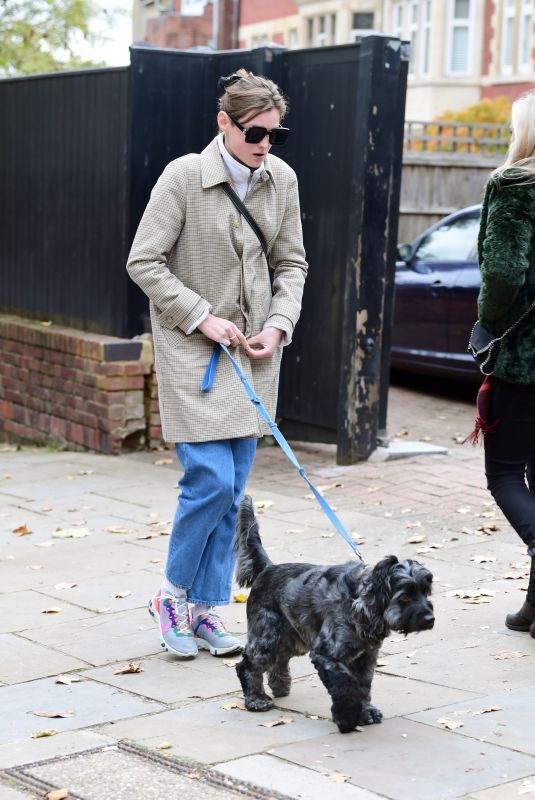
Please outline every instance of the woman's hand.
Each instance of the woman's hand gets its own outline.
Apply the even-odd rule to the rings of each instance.
[[[256,360],[266,358],[272,356],[281,342],[283,334],[282,330],[272,327],[266,327],[258,334],[246,340],[247,347],[246,351],[248,356],[252,359]]]
[[[206,318],[202,323],[198,325],[198,329],[208,338],[216,342],[221,343],[227,346],[236,347],[241,344],[248,353],[250,350],[245,337],[237,328],[235,324],[223,318],[220,318],[212,314],[208,314]]]

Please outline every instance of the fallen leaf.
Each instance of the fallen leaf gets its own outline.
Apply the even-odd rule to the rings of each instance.
[[[54,546],[54,542],[50,540],[48,540],[43,542],[34,544],[37,547],[41,547],[46,548]]]
[[[166,749],[170,749],[174,746],[171,742],[165,741],[156,746],[156,749],[164,750]]]
[[[41,510],[43,512],[49,512],[53,510],[53,508],[52,507],[44,506],[46,507],[42,507]]]
[[[121,668],[114,671],[113,674],[116,675],[126,674],[137,673],[144,671],[140,663],[129,662],[127,665]]]
[[[344,783],[348,781],[352,775],[336,771],[329,774],[329,779],[335,783]]]
[[[415,535],[406,540],[407,545],[408,544],[419,544],[424,542],[428,538],[424,535]]]
[[[460,507],[456,509],[456,513],[463,514],[467,514],[471,512],[471,509],[468,507]]]
[[[169,458],[163,458],[153,461],[152,463],[157,466],[169,465],[174,463],[173,459]]]
[[[240,710],[245,710],[245,705],[244,701],[236,701],[236,702],[225,704],[221,706],[222,709],[227,710],[239,709]]]
[[[238,592],[240,593],[235,593],[233,596],[233,601],[237,603],[246,603],[248,598],[248,594],[244,592]]]
[[[42,569],[42,565],[34,564],[36,565],[30,565],[30,569],[37,571]]]
[[[379,660],[376,662],[376,666],[379,667],[384,667],[389,665],[389,662],[385,660]]]
[[[67,789],[61,788],[63,789],[52,790],[46,794],[46,800],[64,800],[69,797],[69,793]]]
[[[108,607],[97,608],[97,613],[102,614],[110,611],[110,608]]]
[[[117,591],[112,593],[111,596],[112,598],[119,599],[124,598],[132,594],[130,590],[123,590],[121,591]]]
[[[34,532],[25,524],[19,526],[12,531],[13,535],[18,536],[16,537],[31,534]]]
[[[504,650],[494,654],[495,660],[503,660],[516,659],[524,657],[528,655],[528,654],[518,651],[510,651]]]
[[[304,529],[296,528],[294,529],[289,529],[285,530],[285,533],[290,534],[296,534],[303,533],[304,531]]]
[[[470,535],[474,534],[474,531],[471,529],[467,527],[463,527],[460,532],[464,534]]]
[[[280,718],[261,723],[257,723],[258,726],[264,726],[262,727],[270,728],[282,725],[289,724],[294,722],[294,718],[290,717],[282,717]]]
[[[138,536],[137,539],[140,540],[148,540],[153,538],[153,534],[143,534],[145,535]]]
[[[488,523],[478,527],[477,530],[479,532],[486,533],[490,533],[494,532],[499,531],[499,530],[498,526],[494,523]]]
[[[495,706],[491,706],[478,710],[474,710],[472,713],[473,716],[481,715],[483,714],[495,712],[502,710],[502,707],[498,705],[493,705]]]
[[[54,588],[57,590],[62,590],[74,588],[77,586],[77,583],[62,582],[55,585]]]
[[[408,522],[404,525],[406,529],[410,529],[414,528],[421,527],[422,523],[419,521],[415,521],[413,522]]]
[[[115,534],[124,534],[129,533],[127,529],[121,526],[117,525],[113,526],[109,526],[105,528],[105,531],[108,532]]]
[[[60,607],[49,607],[41,610],[41,613],[46,614],[54,614],[62,612]]]
[[[496,562],[496,556],[488,555],[474,555],[470,560],[474,562],[479,564],[484,563],[489,563]]]
[[[222,660],[223,665],[227,667],[234,667],[240,661],[240,657],[231,660],[230,659],[226,660]]]
[[[31,734],[31,738],[40,738],[52,736],[56,735],[58,733],[56,730],[52,729],[46,729],[48,730],[43,730],[35,732]]]
[[[56,677],[55,682],[57,684],[70,685],[73,683],[82,681],[82,679],[76,675],[67,675],[61,674]]]
[[[254,501],[254,506],[257,511],[261,511],[266,509],[274,505],[274,501],[268,500],[260,500],[258,501]]]
[[[74,710],[68,710],[66,711],[32,711],[33,715],[40,717],[53,718],[68,718],[73,717],[75,713]]]
[[[450,730],[454,730],[464,726],[463,721],[450,719],[446,717],[442,717],[437,720],[438,724],[442,725],[446,728]]]
[[[82,538],[88,536],[90,532],[88,528],[80,527],[78,528],[56,529],[52,535],[54,539],[55,538],[63,539],[70,538]]]

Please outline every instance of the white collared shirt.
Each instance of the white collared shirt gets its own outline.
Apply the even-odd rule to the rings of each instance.
[[[233,157],[225,147],[223,134],[221,132],[217,138],[219,148],[225,164],[238,195],[243,202],[248,192],[252,189],[259,179],[264,169],[264,162],[254,171],[238,161]]]

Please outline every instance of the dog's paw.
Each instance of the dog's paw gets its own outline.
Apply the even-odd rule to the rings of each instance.
[[[378,724],[382,722],[383,716],[382,712],[376,707],[372,705],[367,705],[369,706],[364,707],[362,711],[358,722],[359,726],[363,726],[373,724]]]
[[[285,697],[289,695],[291,687],[291,679],[290,675],[283,675],[279,674],[275,675],[268,675],[268,684],[273,696],[277,698],[281,697]]]
[[[245,705],[247,710],[255,712],[264,712],[269,710],[274,707],[274,703],[272,699],[267,695],[262,695],[264,696],[250,697],[245,698]]]

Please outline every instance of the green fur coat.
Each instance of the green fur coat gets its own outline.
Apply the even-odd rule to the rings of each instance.
[[[479,260],[481,275],[481,287],[478,299],[478,316],[484,326],[499,336],[512,325],[535,300],[535,183],[526,183],[526,174],[510,168],[500,177],[491,177],[487,183],[482,210],[478,244]],[[496,377],[513,383],[535,384],[535,310],[509,335],[503,340],[494,373]]]

